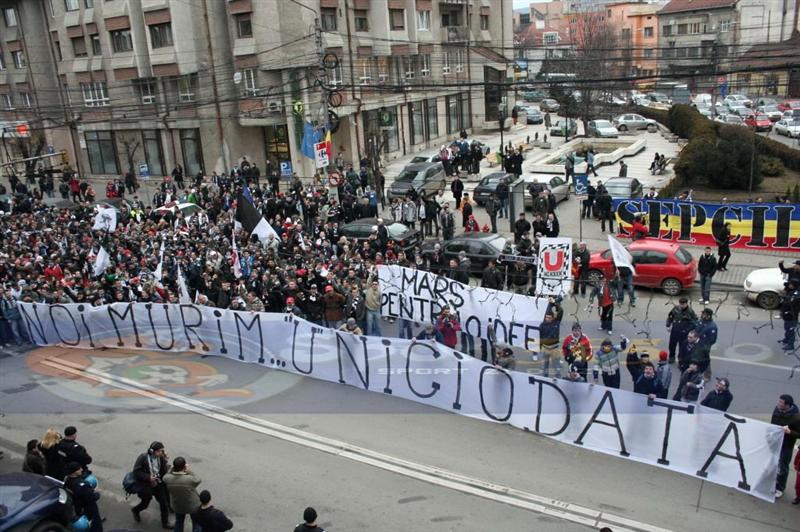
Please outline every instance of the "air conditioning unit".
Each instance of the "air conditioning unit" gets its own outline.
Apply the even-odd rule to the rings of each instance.
[[[267,101],[267,110],[272,113],[280,113],[282,110],[283,105],[281,101],[277,100]]]

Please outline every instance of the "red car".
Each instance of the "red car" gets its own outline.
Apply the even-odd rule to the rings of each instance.
[[[767,115],[763,114],[755,114],[753,115],[749,115],[745,120],[745,124],[749,127],[753,128],[757,131],[770,131],[772,128],[772,123],[770,119]]]
[[[800,100],[787,100],[778,104],[778,109],[782,112],[790,110],[800,110]]]
[[[676,243],[645,239],[633,242],[627,248],[632,256],[635,269],[634,284],[638,286],[660,288],[668,295],[673,296],[677,295],[684,289],[693,285],[697,275],[697,262],[686,248]],[[590,280],[597,280],[602,276],[609,278],[613,277],[614,267],[611,251],[607,249],[605,251],[592,253],[590,259],[590,270],[588,274]]]

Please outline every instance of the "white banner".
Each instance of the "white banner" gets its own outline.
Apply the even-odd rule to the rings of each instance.
[[[100,230],[110,232],[116,231],[117,219],[116,209],[112,208],[104,208],[98,206],[93,225],[93,230]]]
[[[570,382],[503,370],[435,343],[391,338],[357,336],[320,327],[289,314],[239,312],[193,305],[114,304],[102,306],[19,303],[25,326],[36,345],[60,345],[84,349],[123,347],[156,351],[187,351],[220,356],[415,401],[453,413],[504,423],[576,446],[664,468],[743,491],[761,499],[772,501],[783,434],[780,427],[695,405],[664,400],[648,400],[647,396],[591,384]]]
[[[534,350],[538,348],[539,329],[548,305],[547,299],[531,297],[498,290],[469,286],[432,273],[394,265],[388,266],[380,265],[378,269],[381,297],[381,315],[422,323],[433,322],[446,304],[458,317],[462,331],[474,337],[488,340],[492,330],[498,343]]]
[[[607,235],[608,241],[612,255],[612,259],[616,267],[628,267],[635,275],[635,270],[632,257],[626,248],[615,238],[611,235]]]
[[[572,291],[572,238],[541,238],[538,257],[536,288],[536,295],[547,296],[551,295],[565,297]]]

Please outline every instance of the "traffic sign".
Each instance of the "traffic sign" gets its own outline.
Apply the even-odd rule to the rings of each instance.
[[[498,262],[515,262],[536,265],[538,259],[534,256],[524,256],[508,254],[500,254],[498,257]]]
[[[288,160],[280,161],[280,175],[283,177],[292,177],[293,173],[292,162]]]
[[[327,146],[328,146],[326,142],[315,143],[315,159],[317,168],[323,168],[329,166],[330,162],[329,159]]]
[[[339,186],[340,182],[340,174],[337,172],[330,172],[328,176],[329,185],[334,187]]]

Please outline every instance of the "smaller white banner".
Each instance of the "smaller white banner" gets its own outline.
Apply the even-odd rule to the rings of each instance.
[[[547,296],[551,295],[564,297],[569,294],[572,288],[572,238],[541,238],[540,243],[537,268],[536,295]]]
[[[117,215],[115,209],[111,208],[105,208],[97,206],[97,213],[94,220],[93,230],[98,230],[110,232],[114,232],[116,230],[117,220]]]
[[[632,262],[632,256],[624,246],[615,238],[611,235],[607,235],[610,248],[614,264],[617,268],[622,267],[626,267],[630,269],[632,273],[635,273],[635,269]]]
[[[315,159],[317,168],[323,168],[329,166],[329,160],[327,148],[327,143],[323,142],[315,144]]]

